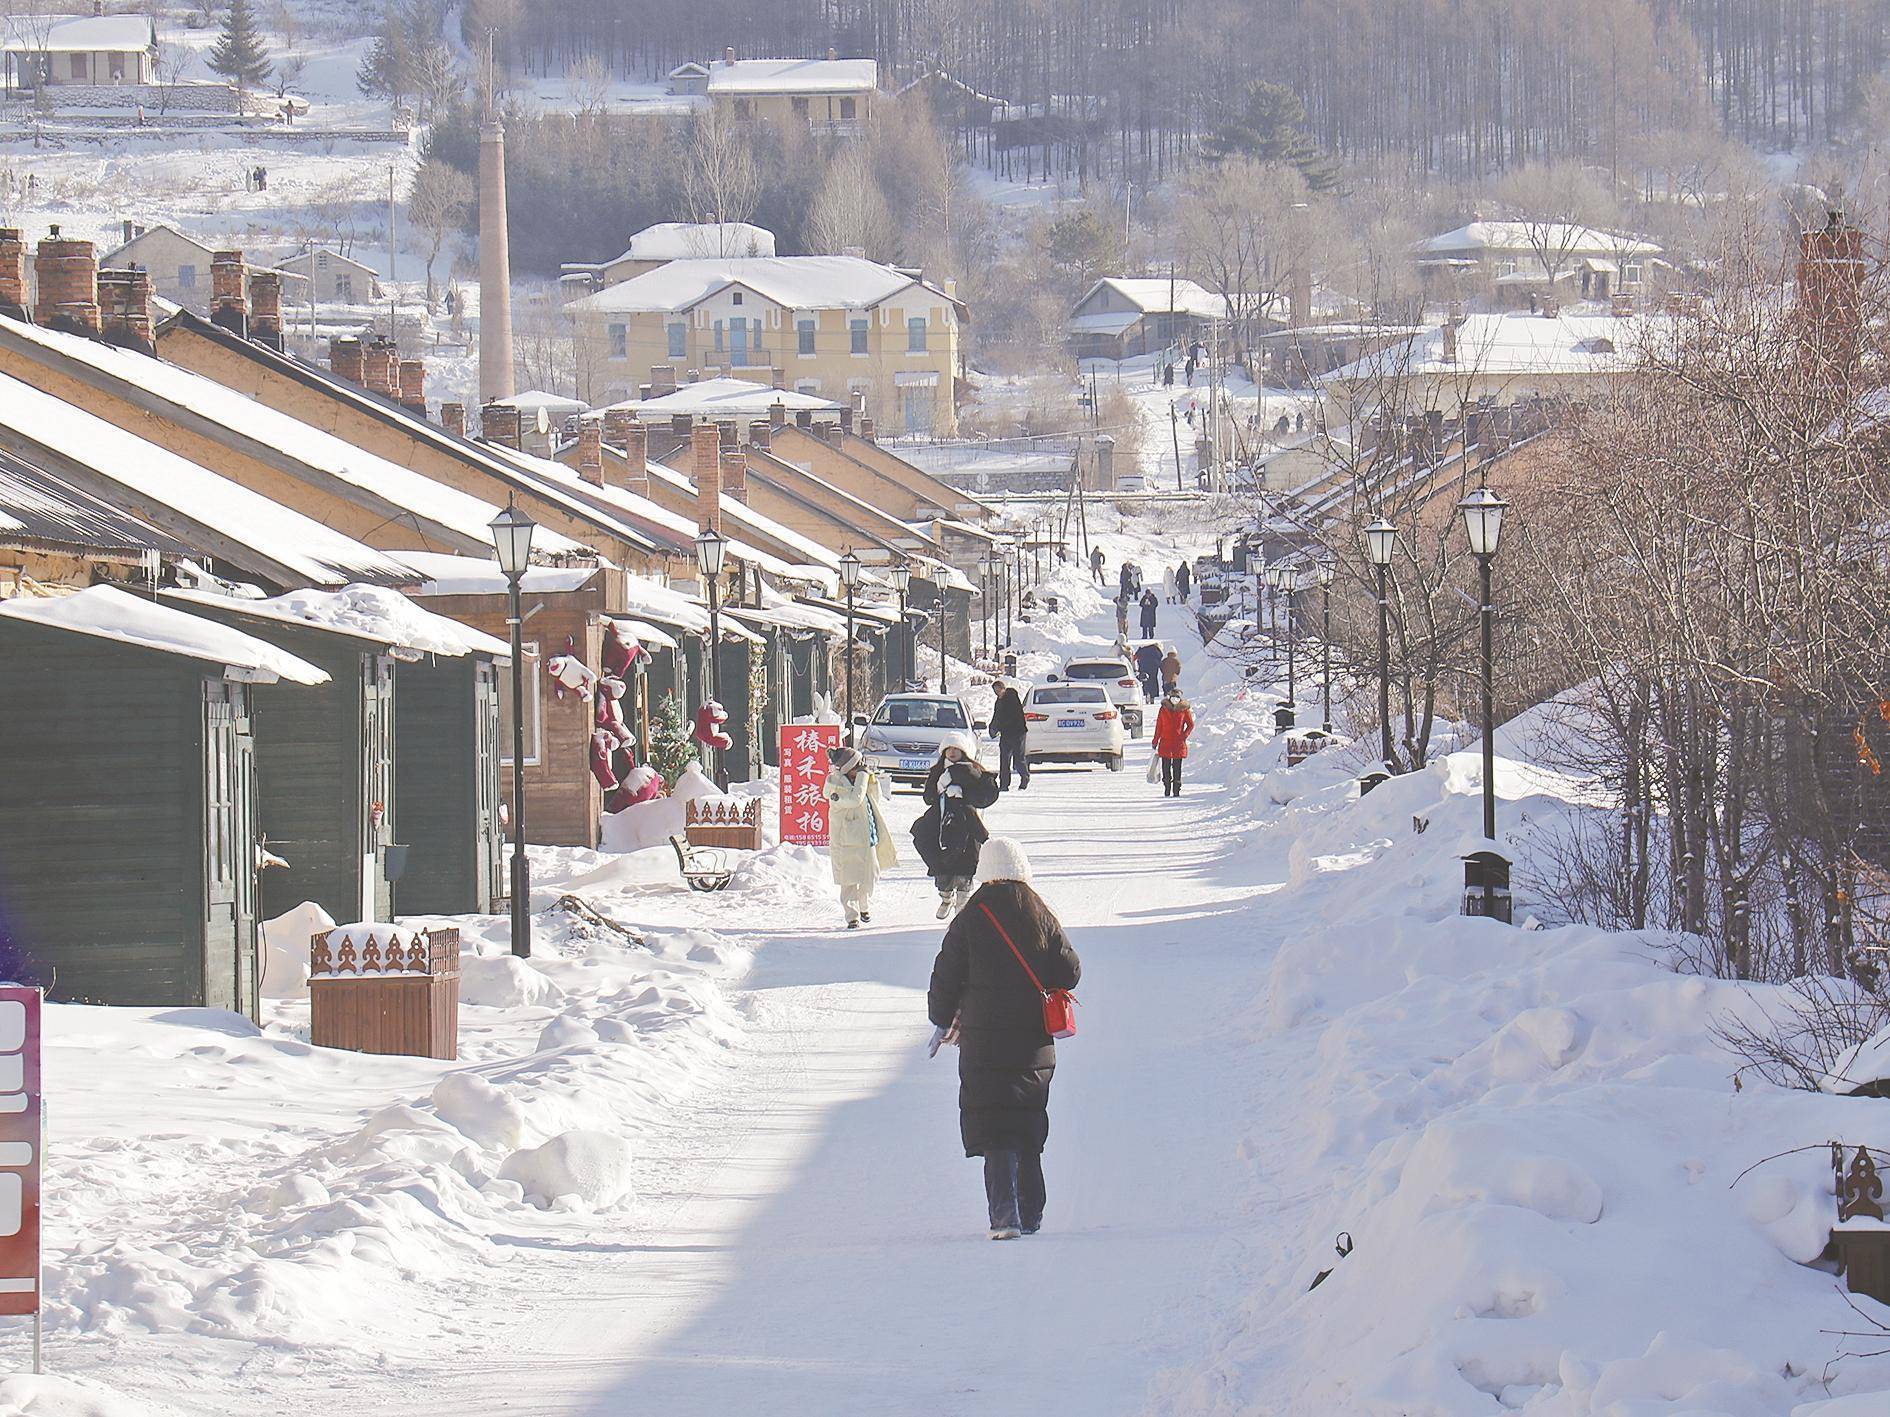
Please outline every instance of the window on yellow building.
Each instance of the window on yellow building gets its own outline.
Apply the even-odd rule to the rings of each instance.
[[[923,353],[927,351],[927,340],[928,322],[925,317],[912,317],[907,320],[908,330],[908,353]]]
[[[686,347],[687,325],[682,322],[671,322],[666,325],[668,356],[673,359],[686,359]]]
[[[799,356],[811,356],[815,354],[815,346],[817,323],[815,319],[799,319],[796,323]]]
[[[867,318],[854,318],[849,321],[851,354],[863,355],[868,353],[869,327],[870,323]]]

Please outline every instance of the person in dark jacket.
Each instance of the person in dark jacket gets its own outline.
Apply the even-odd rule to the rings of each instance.
[[[1096,546],[1091,549],[1090,561],[1093,578],[1099,584],[1105,584],[1104,569],[1104,552],[1100,546]]]
[[[998,690],[989,724],[991,734],[997,741],[999,749],[999,792],[1009,791],[1014,768],[1020,791],[1028,788],[1030,772],[1026,750],[1027,726],[1021,698],[1015,686],[1005,682]]]
[[[1165,654],[1159,641],[1149,640],[1137,648],[1134,661],[1137,675],[1143,689],[1146,702],[1152,703],[1157,700],[1160,671]]]
[[[945,919],[956,910],[962,910],[971,893],[980,849],[989,835],[978,812],[998,800],[998,780],[976,760],[971,742],[947,742],[924,783],[923,796],[927,809],[912,826],[914,845],[940,893],[937,919]]]
[[[1177,590],[1180,602],[1185,605],[1189,598],[1192,575],[1191,566],[1184,560],[1177,566],[1176,577]]]
[[[1142,638],[1149,638],[1154,636],[1158,614],[1159,598],[1153,588],[1143,590],[1140,600],[1140,618]]]
[[[1126,598],[1134,595],[1134,564],[1126,560],[1119,564],[1118,583],[1120,597]]]
[[[1041,1156],[1048,1136],[1048,1096],[1056,1064],[1055,1043],[1043,1027],[1043,1000],[1018,957],[1022,956],[1045,989],[1075,989],[1081,975],[1080,963],[1053,911],[1031,886],[1028,858],[1017,841],[997,836],[985,842],[979,861],[976,892],[948,929],[933,967],[927,1004],[935,1051],[941,1041],[956,1041],[959,1047],[961,1137],[967,1157],[983,1157],[990,1238],[1003,1241],[1039,1231],[1046,1205]]]

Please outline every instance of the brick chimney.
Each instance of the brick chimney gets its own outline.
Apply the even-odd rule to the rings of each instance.
[[[876,425],[874,420],[867,416],[862,416],[859,420],[858,432],[860,437],[869,442],[875,442]]]
[[[660,364],[651,366],[649,385],[651,396],[658,396],[675,391],[677,385],[674,365]]]
[[[464,404],[459,402],[444,402],[439,405],[439,423],[444,430],[456,436],[463,437],[466,431],[466,409]]]
[[[249,313],[247,271],[241,250],[222,250],[213,253],[211,265],[212,286],[211,321],[242,338],[247,338]]]
[[[769,422],[774,429],[782,429],[786,427],[787,421],[787,412],[784,401],[778,399],[769,407]]]
[[[395,346],[383,336],[370,342],[364,352],[364,385],[369,391],[393,399],[398,393],[398,358]]]
[[[685,438],[692,436],[692,420],[690,415],[678,413],[671,416],[671,432],[675,435]]]
[[[772,424],[767,420],[753,420],[750,425],[749,443],[751,447],[765,451],[769,449],[771,444]]]
[[[649,491],[647,448],[647,433],[643,425],[632,417],[613,437],[607,425],[607,438],[622,450],[624,459],[620,473],[607,464],[605,474],[607,481],[639,496],[648,497]]]
[[[697,488],[699,525],[720,529],[721,451],[719,431],[711,424],[703,424],[694,428],[691,437],[693,479]]]
[[[733,420],[719,420],[716,425],[724,453],[739,447],[739,439],[736,425]]]
[[[839,422],[837,426],[842,434],[852,433],[855,410],[851,407],[843,407],[839,412]],[[840,438],[836,436],[834,440],[836,447],[840,443]]]
[[[424,419],[426,415],[425,382],[426,367],[424,361],[419,359],[397,360],[396,369],[399,402],[406,408]]]
[[[1453,364],[1457,363],[1459,358],[1458,337],[1458,328],[1463,322],[1463,311],[1460,303],[1452,301],[1449,306],[1446,319],[1442,327],[1442,347],[1440,356],[1442,363]]]
[[[365,385],[365,348],[360,339],[353,337],[335,337],[330,340],[330,370],[336,378],[358,385]]]
[[[23,320],[27,318],[26,245],[18,228],[0,228],[0,314]]]
[[[515,450],[520,449],[520,413],[515,406],[499,404],[485,404],[480,411],[481,432],[485,441]]]
[[[1847,365],[1855,360],[1860,329],[1861,291],[1866,273],[1862,233],[1833,209],[1824,226],[1801,234],[1797,279],[1798,305],[1808,324],[1808,334],[1832,362]]]
[[[583,419],[579,421],[577,439],[578,460],[577,469],[582,480],[596,486],[603,486],[605,482],[604,470],[603,429],[601,422],[596,419]]]
[[[795,427],[805,430],[811,429],[813,425],[813,411],[807,409],[797,410],[794,416]]]
[[[747,459],[746,453],[739,450],[723,452],[721,462],[721,479],[722,489],[729,497],[746,504],[746,481]]]
[[[253,271],[249,279],[250,314],[249,331],[251,338],[278,351],[284,348],[281,304],[282,294],[282,276],[277,271]]]
[[[37,323],[96,334],[100,327],[97,282],[96,251],[92,242],[61,238],[55,225],[47,238],[38,242],[35,263],[38,287],[34,318]]]
[[[149,274],[141,269],[100,271],[98,282],[102,334],[108,342],[150,354],[156,354],[152,313],[152,290]]]

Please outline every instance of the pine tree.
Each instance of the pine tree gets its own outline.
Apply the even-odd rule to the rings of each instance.
[[[1314,192],[1327,192],[1338,184],[1338,168],[1305,131],[1307,116],[1303,103],[1291,89],[1262,80],[1247,85],[1238,112],[1203,138],[1203,152],[1213,160],[1237,154],[1296,168]]]
[[[674,693],[666,694],[656,708],[652,719],[649,765],[661,774],[667,786],[673,787],[689,764],[699,762],[689,725],[684,720],[682,708]]]
[[[240,94],[268,83],[272,65],[249,0],[231,0],[230,9],[220,38],[207,57],[208,67],[232,83]]]
[[[394,5],[389,5],[384,11],[382,23],[357,71],[357,87],[364,96],[385,98],[397,106],[413,91],[416,78],[412,42],[412,27]]]

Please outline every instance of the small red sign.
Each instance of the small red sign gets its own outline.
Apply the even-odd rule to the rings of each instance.
[[[42,992],[32,987],[0,985],[0,1315],[33,1315],[40,1304],[40,1201],[42,1136],[41,1047]]]
[[[840,747],[841,730],[839,725],[803,725],[787,724],[780,727],[779,766],[781,842],[825,847],[829,841],[828,807],[823,791],[829,770],[828,750]]]

